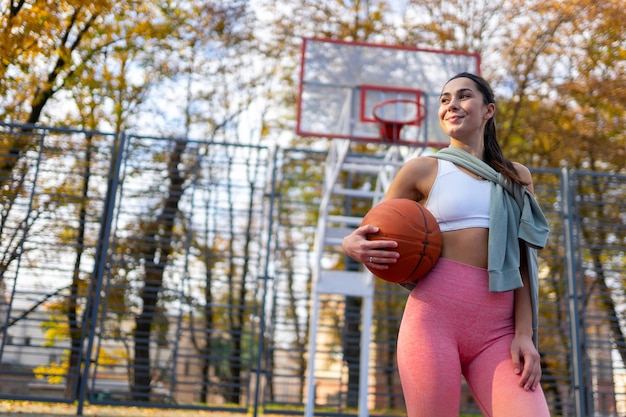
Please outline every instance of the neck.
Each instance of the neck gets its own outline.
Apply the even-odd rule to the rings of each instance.
[[[474,143],[469,143],[463,142],[453,138],[451,138],[450,142],[450,146],[452,146],[461,149],[470,154],[482,160],[484,153],[484,146],[482,140],[478,142]]]

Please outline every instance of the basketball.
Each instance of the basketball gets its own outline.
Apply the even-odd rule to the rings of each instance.
[[[442,250],[442,235],[435,217],[422,205],[415,201],[408,199],[391,199],[382,202],[372,208],[362,220],[361,225],[369,224],[380,228],[377,233],[368,235],[368,240],[393,240],[399,244],[394,250],[401,255],[394,264],[388,264],[389,268],[385,270],[372,269],[366,262],[366,267],[376,276],[386,281],[400,284],[414,281],[426,275],[438,260]]]

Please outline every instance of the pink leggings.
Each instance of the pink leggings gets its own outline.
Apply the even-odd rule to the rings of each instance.
[[[409,296],[400,327],[398,342],[398,359],[399,371],[407,409],[408,417],[458,417],[460,411],[461,375],[465,378],[484,416],[489,417],[549,417],[549,412],[543,392],[539,387],[534,391],[526,391],[519,386],[519,376],[514,373],[511,359],[510,346],[514,333],[513,307],[514,301],[513,292],[493,293],[488,291],[488,276],[486,270],[441,258],[430,273],[420,280]]]

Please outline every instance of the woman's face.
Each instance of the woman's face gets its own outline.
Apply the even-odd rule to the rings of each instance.
[[[452,137],[460,140],[473,138],[482,140],[485,126],[488,120],[493,116],[495,109],[494,103],[484,104],[484,98],[482,94],[475,83],[469,78],[461,77],[449,81],[444,87],[440,97],[438,114],[440,123],[445,133]]]

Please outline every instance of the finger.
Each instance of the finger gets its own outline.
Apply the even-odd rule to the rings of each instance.
[[[379,239],[377,240],[367,240],[366,243],[368,247],[372,250],[379,250],[379,253],[372,253],[371,255],[381,256],[383,257],[389,253],[387,252],[382,252],[397,248],[398,244],[396,241],[390,240],[383,240]]]
[[[520,357],[517,353],[512,351],[511,354],[512,361],[515,374],[519,375],[522,371],[522,367]]]
[[[377,248],[374,250],[368,251],[366,254],[372,257],[374,262],[393,263],[399,258],[400,254],[396,251],[392,250],[393,248],[385,250],[386,249]]]
[[[370,270],[385,270],[389,269],[389,264],[379,263],[371,262],[373,263],[365,262],[363,263],[366,264]]]
[[[523,384],[523,389],[527,391],[534,391],[539,382],[539,380],[536,374],[532,373],[529,377],[524,385]]]
[[[520,385],[527,391],[535,389],[538,384],[540,380],[541,373],[541,369],[538,362],[533,359],[528,357],[524,364],[524,370],[520,379]]]
[[[378,227],[373,225],[366,224],[364,225],[359,227],[358,230],[360,232],[364,234],[373,234],[378,232],[379,230],[379,228]]]
[[[384,251],[382,254],[378,253],[374,253],[367,257],[364,263],[374,264],[378,263],[379,264],[392,264],[396,263],[399,256],[399,254],[395,252],[388,252]]]
[[[536,368],[535,372],[533,374],[533,379],[530,383],[530,390],[534,391],[540,383],[542,374],[542,370],[540,365],[537,365]]]
[[[379,232],[379,227],[372,225],[367,224],[360,226],[357,230],[357,232],[361,234],[366,236],[371,234],[375,234]],[[375,241],[380,243],[385,242],[385,247],[397,247],[397,242],[396,242],[392,240],[375,240]]]
[[[389,245],[388,243],[384,245],[379,241],[367,241],[362,247],[362,251],[359,260],[365,263],[393,263],[400,257],[400,253],[395,251],[394,247]],[[371,256],[373,260],[369,260]]]

